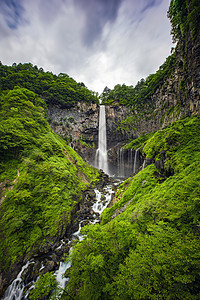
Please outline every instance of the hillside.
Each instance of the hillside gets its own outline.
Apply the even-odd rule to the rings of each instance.
[[[200,153],[200,120],[194,117],[178,121],[163,130],[158,131],[144,142],[134,140],[140,146],[144,155],[148,161],[148,165],[135,176],[124,181],[118,189],[113,206],[104,210],[101,224],[84,227],[83,233],[87,234],[83,241],[78,243],[72,253],[72,268],[70,274],[70,280],[67,290],[68,295],[62,299],[199,299],[200,293],[199,283],[200,279],[200,259],[199,223],[200,213],[199,205]]]
[[[34,93],[24,88],[17,88],[1,93],[0,130],[0,148],[1,162],[0,185],[1,189],[0,200],[0,244],[1,248],[0,255],[0,266],[1,274],[0,287],[1,291],[17,274],[21,268],[21,264],[25,262],[33,255],[42,255],[54,249],[59,241],[65,236],[69,235],[74,217],[72,217],[78,209],[79,205],[83,198],[84,191],[99,174],[97,170],[91,167],[87,164],[58,136],[51,130],[45,118],[45,114],[46,106],[45,102]]]
[[[78,83],[72,78],[68,75],[64,73],[60,73],[58,76],[49,71],[45,72],[43,68],[39,68],[35,65],[34,67],[31,63],[17,64],[15,63],[11,66],[7,66],[0,63],[0,90],[8,90],[12,89],[16,86],[27,88],[37,94],[45,100],[47,104],[52,105],[56,105],[63,108],[75,106],[78,102],[91,103],[98,103],[97,97],[95,93],[87,89],[84,83]]]
[[[132,176],[115,186],[115,194],[108,208],[103,211],[100,224],[88,225],[88,219],[84,224],[82,241],[73,241],[73,252],[68,256],[71,233],[76,231],[83,211],[93,214],[91,203],[95,202],[94,188],[107,185],[107,176],[84,161],[94,161],[98,142],[98,126],[99,100],[96,93],[88,90],[83,83],[78,83],[66,74],[55,75],[29,63],[9,66],[0,65],[0,263],[0,297],[21,269],[30,259],[34,260],[34,268],[30,263],[21,276],[28,286],[41,275],[29,299],[54,299],[59,292],[53,273],[61,260],[71,258],[71,266],[64,276],[70,279],[60,299],[128,299],[200,299],[200,291],[200,148],[200,32],[199,28],[200,14],[200,5],[198,0],[171,0],[168,15],[172,25],[172,34],[177,46],[156,73],[140,80],[136,86],[116,85],[113,90],[105,89],[101,97],[106,106],[108,151],[109,158],[117,161],[118,149],[128,149],[140,153],[140,163]],[[80,151],[82,159],[75,150]]]

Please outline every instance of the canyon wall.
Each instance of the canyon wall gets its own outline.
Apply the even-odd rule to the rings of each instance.
[[[200,78],[200,37],[199,33],[194,41],[192,34],[188,31],[187,40],[179,41],[175,49],[176,58],[176,62],[170,76],[164,80],[164,81],[149,100],[141,106],[137,106],[129,108],[125,106],[120,106],[117,102],[112,104],[112,106],[106,106],[107,145],[109,159],[111,163],[116,164],[118,157],[120,148],[131,139],[137,138],[142,134],[161,129],[184,116],[193,115],[200,115],[200,90],[199,86]],[[64,109],[54,106],[49,106],[48,109],[49,122],[53,130],[60,135],[90,164],[94,164],[96,150],[98,147],[98,120],[99,108],[97,104],[88,105],[85,103],[78,103],[78,105],[68,109]]]

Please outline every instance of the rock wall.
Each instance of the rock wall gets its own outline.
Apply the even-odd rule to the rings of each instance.
[[[122,144],[133,137],[133,132],[129,131],[128,131],[120,126],[121,121],[125,119],[130,116],[130,111],[127,107],[115,105],[116,106],[107,106],[106,109],[106,116],[107,136],[107,148],[109,149],[116,146],[118,144]]]
[[[127,130],[129,131],[129,135],[138,136],[145,132],[146,133],[161,129],[184,116],[193,115],[200,115],[200,31],[195,40],[192,38],[192,34],[188,31],[187,39],[179,42],[176,47],[175,54],[176,52],[176,63],[174,69],[171,74],[157,90],[148,102],[144,104],[142,110],[136,106],[129,114],[131,117],[131,121]],[[118,126],[122,128],[124,127],[124,122]]]
[[[200,35],[198,35],[194,41],[189,31],[186,41],[180,41],[176,47],[176,63],[174,69],[171,74],[156,91],[149,101],[144,104],[142,109],[136,106],[131,110],[124,106],[119,106],[116,102],[114,105],[106,107],[107,142],[107,147],[109,150],[109,160],[112,165],[117,159],[117,154],[120,148],[131,139],[137,138],[142,134],[161,129],[182,117],[189,115],[200,115]],[[48,114],[51,127],[57,133],[64,137],[85,160],[91,164],[94,164],[96,150],[98,147],[98,120],[99,108],[97,104],[88,105],[85,103],[81,103],[70,109],[63,109],[54,106],[48,108]]]
[[[54,132],[55,132],[65,139],[69,145],[71,145],[84,159],[90,163],[94,162],[95,153],[98,146],[98,120],[99,108],[97,104],[91,104],[89,105],[85,103],[79,103],[75,106],[67,109],[63,109],[57,106],[49,106],[47,111],[48,115],[48,120],[50,125]]]

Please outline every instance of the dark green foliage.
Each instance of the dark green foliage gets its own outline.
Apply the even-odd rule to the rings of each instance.
[[[47,273],[43,275],[42,275],[36,283],[34,289],[31,291],[30,296],[30,300],[42,300],[49,299],[52,295],[56,296],[55,295],[53,291],[56,289],[57,285],[57,282],[55,276],[54,277],[53,273]],[[56,299],[58,298],[54,298],[52,299]]]
[[[174,42],[181,40],[183,40],[188,32],[190,31],[192,35],[193,39],[195,39],[199,31],[200,13],[200,2],[197,0],[172,0],[169,7],[168,16],[171,22],[172,27],[172,31],[171,31],[173,36]]]
[[[14,90],[8,92],[7,94],[1,95],[0,125],[0,155],[3,157],[12,156],[12,157],[16,156],[17,157],[22,150],[26,147],[31,147],[34,140],[42,131],[46,131],[48,126],[47,122],[44,118],[43,113],[46,106],[44,102],[34,93],[26,89],[15,88]]]
[[[125,181],[118,189],[116,196],[117,201],[112,207],[105,210],[102,215],[102,221],[100,225],[90,225],[84,231],[87,235],[82,242],[76,245],[72,254],[72,266],[69,284],[67,288],[68,295],[62,299],[86,299],[195,299],[199,299],[200,295],[199,283],[200,279],[200,244],[199,235],[200,211],[200,120],[196,118],[186,118],[172,124],[164,129],[144,138],[138,142],[143,148],[143,154],[153,162],[132,178]],[[160,171],[156,167],[156,161],[164,159],[164,170]]]
[[[194,299],[198,299],[200,295],[199,287],[200,255],[200,244],[198,239],[191,235],[184,235],[174,229],[156,225],[151,228],[153,232],[151,235],[139,236],[137,246],[135,250],[131,250],[129,255],[125,260],[124,264],[120,265],[120,271],[118,276],[116,277],[114,285],[115,295],[112,299]]]
[[[45,103],[34,93],[24,88],[17,88],[1,96],[0,125],[0,152],[1,156],[0,173],[1,194],[0,227],[0,244],[1,248],[0,257],[0,266],[1,270],[8,270],[11,265],[19,258],[30,251],[35,251],[40,247],[45,246],[47,241],[51,243],[53,239],[55,240],[64,235],[67,226],[69,226],[71,221],[71,213],[82,196],[82,192],[91,181],[95,180],[98,174],[97,170],[91,167],[87,164],[59,137],[52,131],[44,117],[44,111]]]
[[[0,65],[0,90],[8,90],[12,89],[17,85],[20,87],[24,87],[34,92],[46,100],[49,104],[58,104],[64,107],[69,107],[75,105],[77,102],[98,103],[98,99],[94,92],[87,89],[84,84],[78,83],[73,79],[68,76],[67,74],[61,73],[57,76],[50,72],[45,72],[42,68],[38,69],[37,66],[33,66],[31,63],[27,63],[23,64],[17,64],[19,65],[13,64],[13,66]]]

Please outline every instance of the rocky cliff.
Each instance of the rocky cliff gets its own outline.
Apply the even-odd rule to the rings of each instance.
[[[144,104],[143,109],[139,108],[135,106],[132,112],[132,129],[129,131],[138,136],[139,136],[144,132],[151,132],[163,128],[182,117],[190,115],[200,115],[200,40],[200,31],[195,39],[193,39],[191,32],[187,32],[187,40],[180,40],[175,48],[176,61],[174,68],[171,74],[159,87],[148,102]],[[123,121],[122,126],[123,128]]]
[[[175,51],[175,61],[172,72],[165,79],[155,91],[153,95],[141,105],[137,103],[131,107],[122,106],[116,101],[106,108],[107,136],[107,146],[109,150],[109,157],[110,163],[117,164],[119,149],[130,140],[138,137],[145,133],[149,133],[163,128],[182,117],[192,115],[200,115],[200,91],[199,87],[200,77],[200,32],[196,35],[195,39],[189,30],[186,37],[178,42]],[[48,111],[49,119],[52,129],[66,139],[85,160],[92,164],[94,163],[96,150],[98,147],[98,118],[99,108],[97,104],[88,105],[84,103],[78,103],[78,105],[70,109],[64,109],[54,106],[49,106]]]
[[[65,109],[61,108],[58,106],[49,106],[47,111],[48,115],[48,120],[50,125],[53,130],[66,140],[68,144],[72,146],[83,158],[91,164],[94,160],[95,154],[98,144],[98,113],[99,109],[97,104],[78,103],[77,105],[71,108]]]

